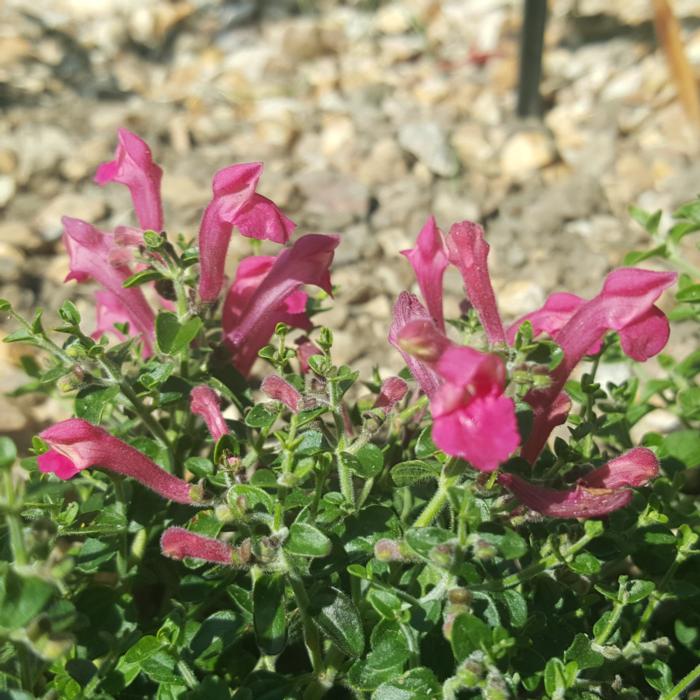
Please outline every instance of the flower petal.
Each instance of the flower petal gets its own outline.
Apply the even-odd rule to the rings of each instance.
[[[200,416],[206,424],[208,429],[214,440],[218,440],[229,432],[226,422],[221,412],[218,395],[209,387],[202,385],[193,388],[190,393],[190,409],[192,413]]]
[[[179,527],[168,527],[161,537],[161,550],[164,555],[177,560],[181,560],[188,557],[225,565],[232,565],[234,556],[234,552],[231,546],[221,541],[195,533]]]
[[[39,470],[44,473],[52,473],[62,480],[67,480],[72,478],[80,471],[70,459],[64,455],[52,449],[36,457]]]
[[[631,450],[618,457],[611,460],[606,464],[594,470],[581,479],[580,483],[588,488],[612,489],[643,486],[658,475],[659,463],[654,453],[646,448],[639,447]]]

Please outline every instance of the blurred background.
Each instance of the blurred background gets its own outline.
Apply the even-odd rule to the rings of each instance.
[[[265,161],[261,190],[299,224],[299,231],[342,232],[334,277],[339,289],[334,308],[317,319],[335,331],[338,362],[352,362],[365,374],[374,366],[399,368],[385,341],[393,298],[414,282],[411,268],[398,252],[410,246],[431,211],[445,231],[455,220],[476,219],[486,226],[496,293],[504,315],[511,319],[541,304],[549,292],[563,288],[586,296],[596,292],[605,273],[646,236],[626,215],[629,204],[667,211],[700,192],[699,127],[685,112],[653,27],[652,0],[551,0],[544,42],[541,118],[518,119],[515,113],[523,3],[519,0],[92,0],[6,0],[0,6],[0,294],[26,315],[39,304],[50,312],[77,293],[83,318],[91,318],[90,291],[63,284],[69,263],[61,242],[61,214],[83,218],[105,229],[133,221],[127,189],[113,185],[103,190],[91,183],[96,166],[113,155],[117,127],[126,125],[148,141],[164,170],[163,191],[168,232],[195,235],[214,171],[234,162]],[[13,436],[24,435],[65,410],[58,402],[0,396],[0,427]],[[672,5],[690,70],[700,75],[700,0],[676,0]],[[0,344],[0,392],[10,391],[26,379],[18,365],[19,346]],[[447,277],[448,309],[454,314],[462,294],[458,277]],[[234,237],[234,252],[247,252],[247,241]]]

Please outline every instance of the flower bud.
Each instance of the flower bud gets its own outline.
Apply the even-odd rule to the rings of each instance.
[[[262,383],[261,389],[269,398],[279,401],[286,405],[293,413],[297,413],[301,409],[303,401],[300,392],[288,382],[281,377],[275,374],[266,376]]]

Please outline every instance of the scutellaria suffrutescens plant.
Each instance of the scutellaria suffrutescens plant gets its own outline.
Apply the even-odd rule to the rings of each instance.
[[[235,164],[217,172],[195,241],[168,231],[160,198],[161,170],[143,139],[121,128],[114,160],[99,166],[95,180],[127,186],[138,223],[106,231],[67,215],[63,221],[70,268],[66,281],[95,283],[95,328],[85,330],[76,304],[65,302],[59,311],[61,342],[44,329],[41,312],[26,322],[3,300],[0,308],[21,326],[4,340],[35,348],[22,362],[32,381],[22,391],[57,392],[73,400],[73,417],[48,426],[35,438],[21,478],[12,472],[14,446],[2,440],[6,539],[0,607],[0,666],[6,688],[47,697],[272,698],[540,698],[675,697],[696,680],[700,615],[682,601],[700,597],[693,565],[699,528],[690,472],[700,464],[698,357],[676,362],[662,355],[666,379],[639,374],[639,364],[660,354],[669,339],[669,320],[656,302],[677,280],[676,272],[624,267],[612,271],[591,300],[561,291],[509,326],[501,318],[488,269],[489,247],[479,224],[458,221],[445,236],[431,216],[405,256],[414,270],[420,297],[406,290],[396,298],[387,341],[406,361],[400,376],[366,376],[333,362],[333,331],[313,326],[313,316],[332,298],[331,266],[340,235],[312,233],[293,237],[296,225],[259,191],[262,163]],[[661,405],[676,410],[682,429],[634,442],[631,430],[646,413]],[[443,276],[450,265],[463,277],[466,313],[458,319],[444,318]],[[681,238],[700,228],[700,207],[687,206],[665,244],[670,267]],[[225,263],[231,236],[250,237],[252,250],[227,281]],[[595,379],[600,367],[614,361],[632,367],[625,382],[604,386]],[[685,262],[678,300],[694,307],[693,272]],[[259,255],[262,240],[277,253]]]

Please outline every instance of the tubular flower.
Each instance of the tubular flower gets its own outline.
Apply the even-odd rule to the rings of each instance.
[[[244,276],[235,280],[226,298],[223,316],[223,326],[225,342],[232,353],[234,365],[243,376],[248,374],[259,352],[273,334],[276,324],[282,322],[308,329],[311,325],[303,310],[302,300],[307,298],[299,296],[300,287],[305,284],[318,286],[330,294],[332,290],[329,271],[339,239],[336,235],[309,234],[298,239],[289,247],[282,250],[261,280],[252,288],[251,281]]]
[[[601,292],[590,301],[582,304],[556,334],[554,339],[563,351],[563,360],[552,373],[552,383],[546,390],[531,390],[524,399],[533,409],[534,417],[532,433],[523,448],[522,456],[531,462],[538,456],[551,431],[554,413],[561,413],[561,404],[556,401],[572,371],[588,351],[599,343],[607,331],[617,331],[620,335],[622,348],[635,360],[643,361],[658,353],[666,344],[669,334],[668,320],[654,304],[664,290],[673,284],[676,278],[675,273],[657,272],[633,268],[622,268],[612,272],[607,276]]]
[[[102,232],[83,220],[64,216],[62,220],[64,227],[64,243],[68,251],[70,260],[70,271],[64,281],[74,280],[82,282],[92,277],[110,294],[97,299],[112,313],[118,312],[124,320],[128,320],[136,332],[141,334],[147,350],[150,354],[153,346],[154,315],[141,290],[137,287],[123,288],[123,283],[132,273],[128,263],[130,256],[126,249],[117,245],[111,234]]]
[[[432,436],[436,445],[446,453],[467,460],[476,468],[483,471],[493,471],[516,450],[520,442],[513,400],[504,395],[506,372],[503,362],[497,355],[454,344],[436,328],[431,321],[417,320],[404,325],[397,338],[400,347],[431,367],[442,381],[430,398],[433,425]]]
[[[237,226],[243,236],[286,243],[295,227],[294,223],[282,214],[275,204],[255,191],[262,172],[262,163],[234,164],[217,172],[212,181],[213,197],[203,215],[199,232],[199,245],[201,270],[199,288],[200,298],[206,302],[213,301],[218,296],[223,283],[225,259],[233,227]]]
[[[161,168],[153,162],[151,151],[147,144],[139,137],[126,129],[120,128],[118,132],[118,142],[114,160],[99,165],[94,179],[100,186],[112,181],[126,185],[130,192],[135,212],[142,229],[163,230],[163,215],[160,191],[162,172]]]
[[[467,297],[479,316],[490,344],[505,344],[506,338],[488,271],[487,259],[490,248],[484,238],[483,228],[474,222],[465,221],[452,225],[447,238],[447,245],[450,262],[458,268],[463,279]]]
[[[169,527],[164,532],[161,538],[161,550],[164,555],[177,560],[181,560],[187,557],[224,565],[239,565],[248,563],[251,557],[250,542],[246,540],[238,547],[233,547],[226,543],[212,538],[203,536],[179,527]]]
[[[82,419],[75,418],[62,421],[44,430],[39,436],[52,448],[38,457],[38,465],[41,472],[52,473],[62,479],[69,479],[84,469],[99,466],[109,471],[133,478],[164,498],[183,504],[197,504],[203,501],[201,488],[190,484],[165,471],[144,454],[98,427]]]
[[[441,231],[437,226],[434,217],[431,216],[428,220],[419,234],[415,249],[400,251],[410,262],[414,270],[423,298],[426,302],[427,308],[439,328],[444,331],[443,298],[443,279],[445,270],[449,263],[447,256],[447,252]]]
[[[277,375],[273,374],[265,377],[260,388],[269,398],[279,401],[289,408],[293,413],[297,413],[301,409],[303,401],[303,397],[297,389],[288,382]]]
[[[309,358],[314,355],[322,354],[322,351],[311,341],[305,335],[304,337],[296,340],[297,348],[296,354],[301,374],[306,374],[310,369]]]
[[[192,413],[200,416],[206,424],[208,429],[214,440],[218,440],[229,432],[226,422],[221,412],[218,395],[211,388],[202,385],[193,388],[190,393],[190,409]]]
[[[629,504],[633,494],[631,487],[643,486],[658,474],[658,461],[653,452],[645,448],[635,448],[591,472],[577,483],[575,487],[567,490],[558,490],[535,485],[515,475],[504,473],[499,476],[499,483],[509,490],[527,507],[549,517],[566,518],[591,518],[605,515]]]
[[[401,401],[407,392],[408,387],[405,381],[399,377],[390,377],[383,381],[378,395],[373,407],[375,409],[382,409],[385,413],[389,413],[397,403]]]

